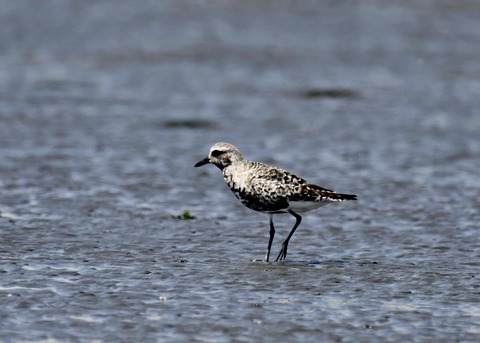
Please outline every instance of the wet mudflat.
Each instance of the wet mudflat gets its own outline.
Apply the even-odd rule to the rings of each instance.
[[[95,341],[196,342],[322,342],[477,341],[480,336],[479,141],[480,123],[480,6],[473,2],[411,2],[388,6],[381,2],[196,2],[62,1],[2,1],[0,48],[0,342],[91,342]],[[359,201],[327,206],[306,215],[290,244],[286,262],[261,263],[268,241],[267,217],[244,208],[229,191],[215,167],[192,168],[215,141],[226,140],[238,146],[246,158],[278,165],[322,186],[358,195]],[[291,215],[274,216],[277,231],[272,253],[275,257],[294,220]]]

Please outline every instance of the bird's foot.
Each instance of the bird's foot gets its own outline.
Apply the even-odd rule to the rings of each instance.
[[[269,259],[270,251],[267,251],[265,257],[264,258],[264,262],[269,262]]]
[[[287,255],[288,243],[284,242],[281,247],[280,251],[275,261],[276,262],[280,261],[285,259]]]

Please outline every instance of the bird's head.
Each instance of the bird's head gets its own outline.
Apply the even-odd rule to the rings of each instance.
[[[226,167],[238,161],[243,160],[243,158],[239,150],[233,145],[229,143],[222,142],[218,142],[213,145],[210,150],[208,157],[205,158],[196,163],[194,167],[199,167],[209,163],[213,164],[222,170]]]

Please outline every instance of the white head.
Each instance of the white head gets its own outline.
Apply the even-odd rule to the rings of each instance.
[[[221,142],[216,142],[211,148],[208,156],[197,163],[194,167],[199,167],[209,163],[213,164],[222,170],[226,167],[238,161],[244,160],[239,150],[233,145],[229,143]]]

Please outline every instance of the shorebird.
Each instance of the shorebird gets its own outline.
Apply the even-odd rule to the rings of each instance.
[[[302,217],[298,214],[321,207],[330,203],[357,199],[357,195],[349,194],[341,194],[310,183],[305,180],[285,170],[259,162],[245,160],[238,149],[230,143],[218,142],[213,145],[207,157],[196,163],[194,167],[199,167],[210,163],[216,166],[222,171],[225,182],[243,205],[253,210],[266,213],[269,219],[270,233],[267,250],[264,260],[269,262],[271,248],[275,233],[275,228],[273,222],[273,214],[288,213],[295,217],[296,221],[288,236],[282,245],[275,262],[280,261],[286,258],[289,241],[300,224]]]

